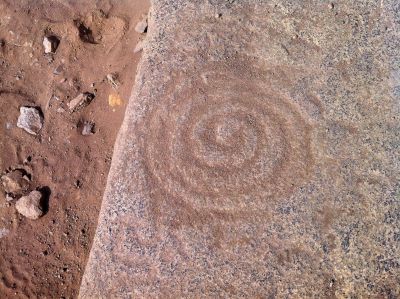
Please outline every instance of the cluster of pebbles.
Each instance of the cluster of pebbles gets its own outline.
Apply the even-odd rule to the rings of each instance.
[[[5,195],[6,201],[10,204],[14,204],[17,211],[25,217],[33,220],[38,219],[45,214],[46,196],[42,192],[39,186],[36,190],[32,186],[32,172],[28,166],[24,164],[8,169],[0,175],[0,179]],[[39,106],[31,106],[21,106],[19,110],[20,114],[18,118],[16,126],[31,135],[38,136],[43,127],[45,122],[43,111]],[[70,113],[74,113],[90,105],[95,98],[96,94],[89,92],[82,92],[66,104]],[[60,38],[54,35],[45,34],[42,41],[44,56],[52,57],[56,54],[61,42]],[[81,135],[86,136],[95,134],[95,123],[91,121],[83,121],[77,126],[81,129]],[[143,16],[135,27],[135,31],[144,35],[147,31],[148,24],[147,21],[147,16]],[[108,74],[106,78],[109,84],[115,89],[119,87],[118,74]],[[140,40],[134,50],[135,53],[141,51],[144,45],[144,40]],[[54,71],[56,75],[62,71],[62,64]]]
[[[30,219],[35,220],[41,217],[45,212],[45,197],[40,190],[31,190],[31,174],[22,167],[17,167],[19,168],[12,169],[5,173],[1,177],[1,182],[6,193],[6,200],[11,203],[15,202],[15,206],[17,211],[22,215]]]

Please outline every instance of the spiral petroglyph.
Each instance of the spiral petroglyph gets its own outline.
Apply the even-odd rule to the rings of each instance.
[[[311,127],[299,108],[294,102],[270,88],[267,79],[255,70],[229,71],[229,66],[219,66],[204,70],[201,74],[191,76],[189,81],[173,80],[171,91],[149,114],[145,123],[147,134],[145,141],[146,164],[151,176],[166,194],[180,198],[197,208],[208,208],[224,210],[255,209],[266,207],[273,200],[290,195],[293,189],[299,186],[309,174],[312,166],[311,139]]]

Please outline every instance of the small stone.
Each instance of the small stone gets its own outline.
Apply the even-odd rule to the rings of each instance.
[[[87,92],[79,94],[76,98],[75,98],[72,100],[67,104],[70,111],[73,112],[74,112],[89,105],[94,98],[95,96],[94,94]]]
[[[55,75],[59,75],[63,73],[64,69],[62,64],[61,64],[56,68],[54,69],[53,74]]]
[[[141,41],[139,41],[135,47],[133,52],[136,53],[137,53],[143,50],[145,43],[143,40]]]
[[[6,194],[5,200],[8,202],[10,202],[14,200],[14,196],[13,198],[10,194]]]
[[[17,127],[24,129],[27,132],[31,134],[36,135],[41,129],[43,125],[43,118],[39,110],[33,107],[21,107],[20,110],[20,115],[17,122]]]
[[[31,192],[28,196],[24,196],[17,200],[16,205],[15,205],[18,212],[24,216],[30,219],[34,220],[40,218],[44,213],[43,209],[42,202],[41,203],[42,196],[41,192],[35,190]]]
[[[116,89],[119,85],[119,83],[117,79],[118,76],[115,74],[108,74],[106,77],[108,82],[111,84],[114,89]]]
[[[138,22],[136,26],[135,27],[135,31],[142,34],[146,32],[147,30],[148,25],[147,20],[147,18],[144,18],[142,21]]]
[[[55,53],[59,45],[60,41],[56,36],[45,36],[43,40],[44,51],[46,54],[51,53]]]
[[[20,194],[25,191],[27,191],[29,187],[30,181],[24,170],[20,169],[16,169],[12,171],[2,176],[1,175],[1,179],[4,189],[7,193],[16,194]]]
[[[84,122],[82,130],[82,135],[84,135],[85,136],[94,134],[94,128],[95,124],[91,122]]]

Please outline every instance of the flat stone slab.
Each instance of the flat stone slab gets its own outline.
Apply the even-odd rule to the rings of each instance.
[[[117,140],[96,234],[80,291],[80,298],[395,298],[400,295],[399,117],[400,72],[399,53],[400,20],[397,1],[291,1],[153,0],[146,43],[134,90]]]

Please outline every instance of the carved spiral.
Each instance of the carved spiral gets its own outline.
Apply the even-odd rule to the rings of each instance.
[[[174,79],[169,92],[151,111],[145,121],[145,163],[156,185],[161,188],[160,196],[176,196],[198,209],[207,208],[224,210],[253,209],[265,208],[272,200],[286,197],[303,182],[310,172],[312,164],[311,141],[311,128],[297,106],[291,100],[268,88],[268,84],[255,75],[238,74],[234,72],[213,69],[204,72],[199,76],[189,76],[189,80]]]

